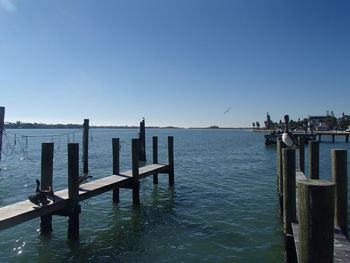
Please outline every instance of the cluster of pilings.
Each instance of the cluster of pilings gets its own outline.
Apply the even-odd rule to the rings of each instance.
[[[285,240],[286,262],[306,262],[310,263],[327,262],[334,262],[334,254],[342,254],[339,252],[335,253],[334,240],[334,229],[338,227],[347,238],[348,233],[347,226],[347,151],[342,149],[335,149],[331,151],[332,165],[332,181],[319,180],[319,141],[309,141],[309,179],[304,175],[305,169],[304,161],[305,157],[303,140],[300,141],[300,146],[298,150],[298,170],[296,166],[295,149],[287,148],[281,140],[277,140],[277,190],[280,202],[280,213],[283,223],[283,228]],[[343,248],[350,247],[347,241]],[[347,253],[344,253],[338,257],[345,257]]]
[[[46,235],[52,231],[52,215],[64,216],[68,217],[68,238],[73,240],[79,238],[79,214],[81,210],[79,203],[79,143],[68,143],[68,203],[64,208],[47,215],[41,216],[41,222],[40,226],[41,230],[41,234]],[[132,139],[132,176],[130,183],[118,185],[113,187],[106,184],[106,187],[111,187],[113,192],[112,199],[114,203],[120,203],[119,192],[119,188],[127,188],[132,190],[132,199],[134,205],[140,205],[140,201],[139,162],[138,158],[139,154],[139,139]],[[41,166],[41,191],[47,191],[53,188],[53,163],[54,143],[42,143]],[[112,138],[112,171],[113,175],[120,175],[120,154],[119,150],[120,140],[119,138]],[[169,162],[167,171],[165,172],[169,174],[169,185],[174,185],[174,166],[173,143],[173,136],[168,136],[168,158]],[[153,139],[153,163],[158,165],[158,137],[154,136]],[[153,173],[153,183],[158,185],[158,173]]]

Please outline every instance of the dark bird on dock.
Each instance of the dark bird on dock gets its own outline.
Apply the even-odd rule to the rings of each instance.
[[[79,176],[78,179],[78,183],[80,184],[89,178],[93,177],[90,175],[85,175],[83,176]]]
[[[55,204],[55,199],[54,194],[50,186],[49,189],[50,190],[40,190],[40,182],[37,178],[36,183],[36,191],[34,195],[29,195],[28,198],[30,201],[31,202],[39,206],[45,206],[49,204],[51,199]]]
[[[224,113],[224,114],[228,113],[231,109],[231,107],[227,109]]]
[[[299,144],[297,139],[295,135],[294,137],[294,134],[290,132],[288,127],[289,121],[289,116],[287,115],[284,116],[285,122],[285,129],[282,135],[282,139],[285,144],[289,147],[294,147],[292,146],[299,147]]]

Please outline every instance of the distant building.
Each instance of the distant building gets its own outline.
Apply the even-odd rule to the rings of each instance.
[[[310,130],[329,130],[329,124],[327,121],[327,117],[329,116],[323,116],[319,115],[321,116],[308,116],[308,125]]]

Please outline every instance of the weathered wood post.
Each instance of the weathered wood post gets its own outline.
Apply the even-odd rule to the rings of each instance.
[[[54,147],[54,143],[42,143],[41,156],[41,190],[48,191],[53,189],[53,161]],[[41,216],[40,231],[42,235],[46,235],[52,232],[52,215],[50,214],[48,215]]]
[[[112,157],[113,175],[118,175],[120,172],[120,142],[119,138],[112,138],[112,153],[113,153]],[[119,203],[120,199],[119,198],[119,187],[113,189],[113,202],[115,203]]]
[[[334,144],[335,140],[335,136],[336,135],[332,134],[332,141]]]
[[[158,138],[157,136],[153,136],[152,138],[153,154],[153,164],[157,164],[158,162]],[[153,175],[153,184],[156,185],[158,184],[158,174],[156,173],[154,174]]]
[[[277,141],[277,192],[279,197],[280,211],[280,216],[283,217],[283,178],[282,159],[282,149],[286,147],[281,138],[278,138]]]
[[[142,122],[140,122],[139,142],[139,161],[146,161],[146,152],[145,135],[145,119],[143,119]]]
[[[319,142],[321,142],[321,134],[317,135],[319,136]]]
[[[83,173],[87,174],[89,170],[88,167],[88,157],[89,139],[89,119],[84,119],[83,130],[83,157],[82,155],[83,161]]]
[[[139,144],[139,140],[137,139],[132,139],[132,167],[133,183],[132,187],[133,203],[135,205],[139,205],[140,203],[140,195],[139,190],[140,186],[139,179],[139,166],[138,162]]]
[[[4,125],[5,107],[0,107],[0,161],[2,157],[2,141],[3,137]]]
[[[305,142],[304,138],[300,137],[298,137],[299,146],[298,157],[298,166],[299,170],[303,172],[305,175]]]
[[[331,182],[320,180],[301,180],[297,182],[298,188],[299,234],[299,263],[306,263],[333,262],[334,244],[334,234],[333,230],[334,226],[334,202],[335,184]]]
[[[312,140],[310,141],[309,142],[309,178],[312,179],[319,179],[319,142],[317,141]]]
[[[346,135],[345,138],[345,142],[348,143],[349,141],[349,135]]]
[[[290,148],[283,148],[282,151],[282,164],[283,174],[283,225],[285,236],[285,242],[286,258],[288,262],[296,262],[296,253],[292,229],[292,223],[296,222],[296,181],[295,154],[295,150]]]
[[[283,206],[284,210],[283,214],[284,228],[284,232],[287,234],[292,234],[292,230],[291,223],[296,221],[296,180],[295,157],[295,150],[290,148],[283,148],[282,151],[283,175]]]
[[[78,182],[79,172],[79,143],[68,143],[68,195],[69,199],[68,208],[69,212],[68,227],[68,239],[75,240],[79,239],[79,215],[80,211],[79,198],[79,186]]]
[[[174,157],[173,140],[173,136],[168,136],[168,153],[169,171],[169,185],[174,185]]]
[[[347,188],[348,184],[347,173],[347,151],[340,149],[334,149],[331,151],[332,163],[332,178],[335,185],[335,225],[339,226],[345,235],[348,236],[347,221],[348,193]]]

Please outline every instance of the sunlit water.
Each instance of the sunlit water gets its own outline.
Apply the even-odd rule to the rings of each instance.
[[[190,262],[283,262],[283,244],[276,192],[276,148],[264,146],[263,134],[248,131],[230,130],[146,129],[148,163],[151,163],[151,144],[152,136],[159,136],[159,162],[167,162],[167,135],[174,135],[175,157],[175,187],[169,187],[167,175],[160,175],[158,186],[153,186],[151,177],[141,180],[141,206],[136,208],[132,206],[130,189],[121,189],[121,201],[119,205],[112,205],[112,193],[108,192],[81,203],[82,209],[80,216],[80,242],[72,243],[67,241],[67,218],[54,216],[53,223],[54,232],[48,237],[41,237],[39,231],[40,220],[36,219],[0,232],[0,262]],[[54,190],[59,190],[67,187],[67,164],[66,146],[67,140],[81,142],[81,132],[77,132],[75,136],[47,137],[30,137],[26,148],[26,139],[12,151],[14,133],[29,135],[60,134],[71,132],[68,130],[10,130],[4,145],[7,154],[0,163],[0,205],[3,206],[24,200],[35,191],[35,179],[40,177],[40,152],[41,142],[54,140],[55,144],[54,173]],[[92,180],[111,175],[112,167],[112,153],[111,138],[118,136],[121,140],[121,171],[129,170],[131,166],[130,152],[131,138],[138,137],[138,129],[92,129],[89,150],[89,167]],[[330,179],[330,148],[350,148],[350,144],[344,143],[344,138],[337,138],[337,143],[322,142],[320,146],[321,157],[320,172],[322,179]]]

